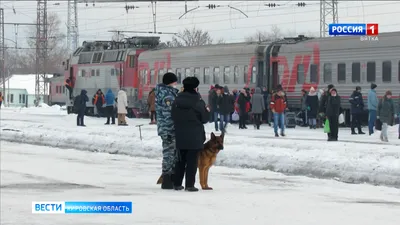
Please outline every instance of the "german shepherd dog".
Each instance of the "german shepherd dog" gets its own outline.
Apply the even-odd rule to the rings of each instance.
[[[208,186],[208,178],[209,170],[214,163],[215,163],[217,155],[224,147],[223,145],[224,141],[224,136],[223,132],[220,136],[216,136],[212,131],[211,135],[211,139],[207,142],[204,145],[203,149],[199,152],[198,159],[198,166],[199,170],[200,184],[203,190],[212,190],[212,188]],[[157,184],[161,184],[163,180],[161,175],[157,182]]]

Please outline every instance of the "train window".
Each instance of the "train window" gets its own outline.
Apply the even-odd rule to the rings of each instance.
[[[297,83],[300,84],[304,84],[305,81],[304,66],[303,64],[298,64],[297,67]]]
[[[310,67],[310,77],[309,75],[310,82],[311,84],[315,84],[318,83],[318,65],[316,64],[311,64]]]
[[[110,72],[111,76],[114,76],[115,74],[115,69],[113,68],[111,68]]]
[[[130,68],[134,68],[135,64],[135,56],[134,55],[130,55],[129,58],[129,66]]]
[[[125,59],[125,51],[120,51],[119,54],[118,61],[124,61]]]
[[[200,82],[200,68],[196,67],[198,68],[194,68],[194,77],[198,78]]]
[[[100,69],[96,69],[96,76],[100,76]]]
[[[91,60],[92,60],[93,52],[89,53],[82,53],[79,55],[78,64],[90,64]]]
[[[337,78],[339,83],[345,83],[346,81],[346,64],[344,63],[339,63],[337,66],[337,76],[338,76]]]
[[[247,84],[248,78],[248,66],[244,66],[243,75],[244,80],[244,84]]]
[[[252,70],[251,83],[255,84],[257,81],[257,70],[256,66],[253,66]]]
[[[162,69],[161,68],[158,72],[158,76],[157,74],[158,78],[158,83],[162,83],[162,79],[164,74],[164,70]]]
[[[62,93],[65,93],[65,86],[63,86],[62,91]]]
[[[224,67],[224,75],[223,79],[225,84],[229,84],[230,82],[230,67]]]
[[[120,75],[120,70],[119,69],[115,69],[115,75],[118,76]]]
[[[190,77],[191,76],[191,72],[190,68],[186,68],[185,71],[185,77]]]
[[[95,75],[95,70],[93,68],[91,71],[91,77],[94,77]]]
[[[168,72],[172,72],[174,71],[170,68],[166,71]]]
[[[84,70],[83,69],[81,75],[82,73],[82,77],[86,77],[86,71]]]
[[[181,69],[177,68],[179,69],[176,69],[176,75],[178,79],[177,83],[180,84],[182,80],[182,78]]]
[[[400,83],[400,60],[398,63],[398,80]],[[400,113],[400,112],[399,111],[399,113]]]
[[[203,78],[204,84],[210,84],[210,68],[204,68],[204,76]]]
[[[218,67],[214,67],[213,72],[213,82],[214,84],[218,84],[220,79],[220,68]]]
[[[237,84],[238,84],[239,78],[239,68],[240,67],[236,66],[234,68],[234,83]]]
[[[102,52],[98,53],[94,53],[93,60],[92,58],[92,63],[100,63],[101,61],[102,56]]]
[[[155,72],[153,68],[151,71],[150,69],[150,84],[155,84],[156,83],[155,76]]]
[[[391,82],[391,76],[392,70],[391,65],[391,61],[385,61],[383,62],[382,63],[382,81],[385,82]]]
[[[148,78],[149,73],[147,72],[149,72],[146,68],[144,71],[144,84],[148,84],[149,79]]]
[[[367,82],[375,82],[376,80],[376,63],[374,62],[367,62]]]
[[[330,63],[324,63],[324,83],[331,83],[332,81],[332,64]]]
[[[352,63],[352,82],[355,83],[360,83],[361,81],[361,65],[358,61],[357,63]]]

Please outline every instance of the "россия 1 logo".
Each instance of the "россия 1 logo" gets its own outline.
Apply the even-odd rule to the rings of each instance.
[[[363,41],[378,41],[379,27],[379,25],[374,23],[374,24],[370,23],[368,24],[330,24],[329,27],[329,35],[336,36],[360,36],[360,40]]]

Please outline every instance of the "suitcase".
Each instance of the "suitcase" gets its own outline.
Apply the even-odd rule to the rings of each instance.
[[[285,120],[286,128],[295,128],[296,126],[297,121],[296,120],[296,113],[294,112],[287,112],[285,115]]]

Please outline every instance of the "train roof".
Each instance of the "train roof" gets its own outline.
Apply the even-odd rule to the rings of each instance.
[[[154,58],[154,55],[160,55],[159,58],[163,57],[164,53],[170,53],[177,57],[185,57],[185,55],[192,56],[195,51],[195,55],[199,57],[213,55],[218,55],[241,54],[253,54],[262,53],[265,48],[268,44],[267,43],[245,42],[242,43],[236,43],[218,44],[198,46],[194,46],[180,47],[160,49],[154,49],[143,52],[139,55],[139,60],[145,60],[150,58]]]

